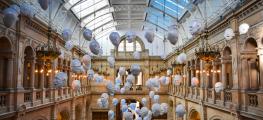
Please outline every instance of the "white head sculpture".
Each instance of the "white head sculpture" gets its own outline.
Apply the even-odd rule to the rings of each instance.
[[[178,39],[178,30],[176,29],[178,29],[176,25],[172,25],[168,27],[168,33],[167,38],[172,45],[175,45],[177,43]]]
[[[179,117],[183,117],[185,113],[186,113],[185,108],[182,104],[178,104],[176,107],[176,115]]]
[[[222,82],[218,82],[216,83],[215,84],[215,91],[216,93],[220,93],[222,90],[223,92],[224,86]]]
[[[197,77],[193,77],[191,80],[191,85],[194,87],[198,86],[199,82],[198,78]]]
[[[114,114],[115,114],[113,110],[109,110],[108,113],[108,120],[114,120]]]
[[[124,67],[119,67],[119,72],[118,73],[122,76],[126,74],[126,68]]]
[[[82,58],[82,62],[86,65],[90,64],[91,60],[91,56],[87,54],[85,54]]]
[[[154,30],[150,29],[148,30],[146,30],[144,36],[149,43],[152,43],[154,39],[154,35],[155,36]]]
[[[173,79],[174,85],[178,86],[179,85],[183,82],[182,81],[183,77],[180,75],[175,75]]]
[[[74,46],[74,45],[73,41],[70,40],[65,43],[65,47],[69,52]]]
[[[66,41],[70,40],[72,35],[72,31],[69,29],[64,29],[62,32],[62,36],[65,41]]]
[[[229,28],[225,30],[224,34],[224,38],[227,40],[231,40],[235,35],[233,29]]]
[[[79,90],[81,86],[81,84],[80,80],[75,80],[73,81],[71,86],[73,90]]]
[[[3,21],[4,25],[8,28],[13,26],[16,22],[18,20],[18,16],[20,13],[20,9],[17,5],[18,9],[16,11],[16,6],[15,8],[16,5],[13,5],[13,7],[10,6],[10,7],[3,10],[4,18],[3,16]]]
[[[109,38],[112,44],[116,47],[118,47],[119,43],[120,43],[120,38],[121,40],[119,33],[117,32],[112,32],[109,36]]]
[[[109,64],[110,68],[113,68],[115,64],[115,58],[111,56],[110,55],[107,59],[107,60]]]
[[[84,70],[83,66],[82,66],[80,61],[77,59],[73,59],[71,62],[71,68],[73,73],[80,73],[84,72]]]
[[[89,47],[91,52],[96,55],[98,55],[100,51],[100,47],[99,43],[95,40],[94,39],[92,40],[91,41],[89,44]]]
[[[141,71],[140,66],[139,64],[132,64],[131,67],[131,72],[134,76],[138,76],[140,72]]]
[[[118,103],[118,99],[117,98],[113,98],[112,101],[112,103],[115,107]]]
[[[185,63],[187,60],[187,55],[184,53],[180,53],[177,58],[176,61],[181,64]]]
[[[60,88],[64,86],[65,86],[66,83],[68,78],[66,73],[62,72],[60,72],[56,74],[54,79],[53,84],[55,88]]]
[[[129,31],[130,32],[126,32],[125,37],[126,35],[126,39],[128,42],[129,43],[133,42],[133,40],[134,40],[136,36],[133,32]]]
[[[161,112],[161,108],[160,104],[156,103],[155,102],[152,106],[151,111],[152,109],[153,116],[159,116]]]
[[[134,59],[140,59],[140,52],[139,51],[135,51],[133,54]]]
[[[112,97],[114,95],[115,91],[115,87],[113,83],[112,82],[108,82],[106,86],[108,92]]]
[[[84,39],[90,41],[92,38],[92,34],[93,34],[91,30],[89,29],[84,29],[83,34]]]
[[[47,10],[49,3],[50,0],[38,0],[39,5],[40,5],[43,10]]]
[[[191,21],[189,28],[189,32],[193,35],[199,34],[202,30],[203,28],[202,21],[197,19],[195,19]]]
[[[24,2],[20,4],[20,9],[22,14],[30,18],[31,20],[33,18],[36,13],[36,9],[35,11],[34,8],[31,4],[27,2]]]
[[[146,98],[142,98],[141,102],[142,100],[142,105],[145,106],[147,105],[147,99]]]

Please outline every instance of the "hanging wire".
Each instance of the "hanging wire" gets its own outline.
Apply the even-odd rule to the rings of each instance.
[[[82,21],[81,14],[82,13],[81,10],[81,3],[80,6],[80,24],[79,37],[79,47],[81,47],[81,25]]]

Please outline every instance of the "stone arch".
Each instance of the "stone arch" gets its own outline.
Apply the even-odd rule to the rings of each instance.
[[[243,57],[242,60],[242,71],[245,71],[241,74],[243,75],[243,79],[242,81],[244,90],[245,89],[250,89],[255,90],[259,89],[259,85],[260,81],[259,76],[259,60],[257,52],[257,47],[258,47],[256,39],[255,39],[251,37],[247,39],[244,44],[243,51],[241,53]]]
[[[38,116],[38,117],[31,119],[34,120],[48,120],[46,117],[42,116]]]
[[[69,110],[65,108],[66,109],[64,109],[57,113],[57,120],[70,120],[70,111]]]
[[[75,107],[75,120],[82,120],[82,108],[81,104],[77,104]]]
[[[134,40],[135,41],[137,41],[141,47],[141,50],[144,51],[145,51],[145,45],[143,41],[140,37],[136,36]],[[125,40],[127,39],[125,38],[127,37],[123,36],[122,35],[120,43]],[[117,49],[118,51],[118,48]]]
[[[223,50],[223,56],[230,56],[232,53],[231,48],[228,46],[226,46]]]
[[[29,88],[33,88],[34,86],[34,77],[35,71],[34,73],[35,69],[35,60],[34,49],[30,46],[26,46],[24,50],[24,67],[23,72],[24,70],[23,75],[23,86],[25,89]]]
[[[221,116],[217,115],[215,115],[210,118],[208,119],[211,120],[223,120]]]
[[[257,42],[254,38],[251,37],[247,39],[244,44],[244,50],[247,51],[257,51],[256,47],[257,48],[258,47]]]
[[[223,50],[222,61],[223,65],[222,63],[222,69],[225,69],[221,71],[223,72],[222,73],[224,77],[222,81],[225,81],[223,82],[226,89],[231,89],[233,87],[233,83],[232,72],[233,71],[232,68],[232,52],[230,47],[226,46]]]
[[[0,89],[5,89],[11,87],[12,87],[11,82],[13,79],[12,80],[13,72],[13,56],[14,58],[13,53],[14,55],[12,44],[10,40],[6,37],[0,37],[1,44],[0,45]]]
[[[201,120],[201,115],[200,114],[196,109],[192,108],[192,110],[191,108],[188,116],[189,120]]]

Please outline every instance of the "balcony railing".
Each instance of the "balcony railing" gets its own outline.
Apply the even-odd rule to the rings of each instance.
[[[257,107],[258,105],[258,96],[255,94],[248,94],[248,101],[249,99],[248,103],[249,101],[248,105],[253,107]]]
[[[29,92],[25,92],[24,95],[24,102],[31,102],[32,100],[32,92],[31,91]]]
[[[37,92],[36,93],[36,100],[40,100],[41,98],[41,93],[43,92],[39,91]]]
[[[232,102],[232,95],[231,91],[225,91],[225,95],[224,93],[225,97],[224,95],[225,99],[225,102]]]
[[[207,92],[207,96],[209,99],[213,99],[212,98],[213,94],[212,96],[213,90],[214,89],[208,89]]]
[[[221,100],[221,93],[215,93],[215,99],[217,100]]]
[[[0,97],[0,108],[6,107],[7,105],[7,94],[4,93],[3,95],[1,92]]]

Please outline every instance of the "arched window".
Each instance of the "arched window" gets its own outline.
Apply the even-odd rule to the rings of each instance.
[[[142,47],[138,40],[135,41],[130,43],[126,40],[122,40],[120,44],[119,43],[118,51],[121,52],[129,52],[138,51],[142,51]]]
[[[12,55],[11,44],[9,40],[7,38],[1,37],[0,40],[1,41],[0,48],[0,90],[3,90],[9,87],[10,87],[12,86],[8,86],[8,81],[9,83],[12,79],[12,75],[14,74],[10,73],[10,72],[14,71],[9,69],[12,69],[13,65],[12,63],[13,61],[14,60],[10,59]]]
[[[31,75],[34,74],[35,74],[35,67],[33,51],[32,47],[28,46],[25,48],[24,55],[24,71],[23,76],[24,74],[23,79],[23,87],[26,89],[31,87],[32,88],[35,86],[32,84],[34,80],[34,76]]]

